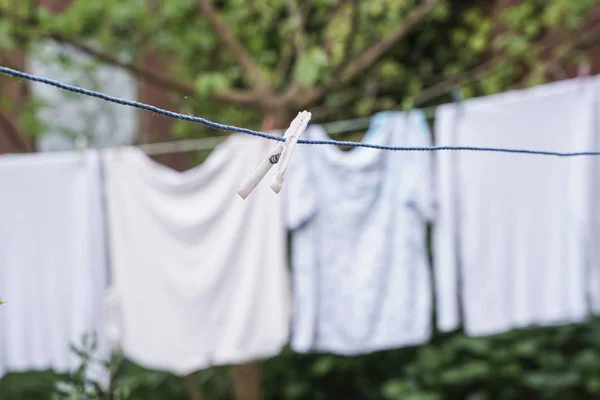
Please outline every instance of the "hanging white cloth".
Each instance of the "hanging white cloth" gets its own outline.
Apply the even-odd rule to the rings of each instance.
[[[277,355],[287,341],[289,334],[289,281],[285,259],[285,230],[280,196],[275,195],[264,181],[245,201],[236,194],[237,187],[275,144],[246,135],[233,135],[220,145],[202,165],[181,173],[154,162],[140,150],[132,147],[107,151],[105,156],[107,191],[109,210],[112,275],[112,292],[108,303],[112,339],[119,343],[127,357],[143,366],[183,375],[214,365],[233,364]]]
[[[298,352],[318,351],[349,355],[420,344],[430,338],[431,300],[431,284],[427,257],[425,228],[433,213],[431,152],[396,152],[359,148],[346,152],[332,146],[300,146],[296,149],[286,175],[285,187],[287,224],[292,230],[293,295],[294,299],[292,346]],[[401,146],[428,146],[432,142],[424,114],[417,110],[408,115],[400,113],[380,113],[374,117],[364,140],[371,143]],[[304,133],[304,138],[320,140],[329,139],[322,127],[312,126]]]
[[[70,348],[71,344],[81,346],[84,335],[97,335],[98,349],[94,357],[104,360],[108,355],[103,333],[102,307],[106,286],[106,261],[99,163],[98,154],[92,150],[83,152],[54,153],[0,156],[0,298],[7,303],[0,305],[0,373],[52,369],[60,374],[74,371],[82,361]]]
[[[597,244],[600,239],[600,157],[593,157],[594,166],[593,170],[594,172],[593,181],[591,188],[593,195],[592,202],[593,214],[590,220],[593,229],[592,240],[589,245],[589,249],[592,254],[590,257],[590,264],[586,278],[591,310],[592,314],[597,316],[600,315],[600,248]],[[593,102],[594,120],[593,120],[595,136],[594,150],[600,151],[600,76],[579,78],[581,85],[593,91]]]
[[[564,158],[526,154],[460,151],[441,151],[436,154],[438,175],[439,207],[434,237],[438,322],[441,331],[453,330],[459,326],[459,310],[462,305],[466,333],[474,336],[500,333],[518,327],[581,322],[587,315],[585,280],[592,245],[590,233],[591,201],[591,180],[593,169],[593,157]],[[438,107],[436,118],[436,144],[440,146],[451,145],[517,148],[564,152],[593,150],[592,91],[577,81],[567,81]]]

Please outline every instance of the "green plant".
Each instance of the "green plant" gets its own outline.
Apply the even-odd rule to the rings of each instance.
[[[123,361],[122,355],[118,352],[114,352],[105,360],[98,359],[95,355],[98,349],[96,335],[84,335],[82,339],[81,345],[71,345],[72,352],[75,352],[81,361],[80,365],[74,373],[68,375],[66,379],[57,380],[54,386],[54,392],[52,396],[52,400],[127,400],[129,392],[127,386],[116,384],[115,379],[116,374]],[[90,370],[95,368],[98,372],[98,376],[90,375]],[[108,382],[102,382],[100,376],[106,374],[108,377]]]

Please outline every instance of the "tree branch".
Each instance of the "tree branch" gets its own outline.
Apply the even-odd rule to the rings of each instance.
[[[104,63],[121,68],[158,86],[187,95],[191,95],[195,94],[195,90],[192,85],[182,82],[160,75],[149,69],[122,61],[118,57],[111,54],[102,52],[90,45],[73,40],[57,34],[50,34],[49,37],[57,42],[67,44],[76,49]]]
[[[286,3],[293,27],[294,45],[296,52],[296,62],[298,62],[304,54],[306,50],[306,34],[304,30],[304,22],[298,5],[297,0],[286,0]]]
[[[360,16],[359,9],[359,0],[352,0],[351,8],[352,7],[351,13],[350,30],[347,36],[346,36],[341,60],[337,67],[335,68],[333,76],[338,76],[342,71],[352,54],[355,40],[355,38],[358,32],[359,16]]]
[[[106,64],[118,67],[157,86],[185,95],[197,95],[194,86],[188,83],[179,81],[163,75],[158,74],[149,69],[130,63],[124,62],[116,56],[99,50],[90,45],[82,43],[59,34],[50,32],[45,35],[47,37],[57,42],[67,44],[81,52],[90,56]],[[229,104],[246,105],[252,104],[256,102],[256,94],[250,91],[230,90],[215,92],[210,95],[213,100]],[[0,9],[0,17],[4,17],[9,18],[16,23],[27,24],[34,27],[34,20],[29,20],[9,13],[4,10]]]
[[[556,65],[552,66],[549,67],[549,73],[551,73],[554,80],[558,81],[559,80],[564,80],[569,78],[568,74],[563,67],[561,62],[559,61]]]
[[[183,381],[189,396],[190,400],[203,400],[204,396],[198,387],[195,377],[195,373],[191,373],[183,377]]]
[[[331,47],[329,41],[325,40],[327,36],[326,33],[328,32],[329,28],[338,15],[341,9],[348,0],[337,0],[333,7],[329,12],[323,28],[323,38],[321,46],[329,56],[331,53]]]
[[[213,28],[222,44],[227,47],[236,61],[242,69],[249,84],[257,91],[263,93],[272,91],[261,71],[246,50],[219,16],[217,11],[214,7],[211,0],[198,0],[198,6]]]
[[[386,36],[378,40],[374,43],[352,64],[343,70],[339,82],[333,86],[338,87],[348,83],[370,68],[400,40],[408,34],[441,0],[423,0],[421,4],[410,13],[400,26],[395,29]]]
[[[7,135],[9,139],[18,150],[29,152],[32,150],[30,144],[21,136],[17,130],[14,125],[4,113],[0,112],[0,127],[2,130]]]
[[[306,35],[303,24],[302,16],[297,3],[296,0],[286,0],[286,4],[292,21],[293,29],[293,37],[295,53],[295,63],[298,63],[306,51]],[[301,90],[301,86],[295,78],[287,90],[288,99],[290,94],[296,94]]]
[[[288,72],[292,64],[293,56],[294,52],[290,46],[283,46],[280,56],[278,64],[275,70],[275,84],[278,89],[283,86],[286,81],[288,76]]]
[[[74,48],[107,64],[119,67],[157,86],[186,95],[192,96],[197,94],[193,85],[173,79],[163,75],[158,74],[151,70],[131,63],[127,63],[121,60],[117,57],[100,51],[89,45],[78,42],[56,35],[52,35],[51,38],[58,42],[69,44]],[[250,91],[229,90],[227,91],[219,91],[211,93],[210,96],[213,100],[226,103],[245,105],[252,103],[256,100],[256,95]]]
[[[600,26],[592,21],[592,25],[597,25],[584,33],[578,32],[573,35],[572,38],[578,36],[580,40],[572,40],[567,43],[567,45],[559,49],[556,53],[552,55],[552,58],[543,64],[543,73],[562,71],[563,73],[563,79],[567,79],[568,76],[561,67],[561,63],[567,58],[571,56],[578,51],[584,50],[596,44],[600,39]],[[523,83],[528,81],[531,77],[530,73],[523,81]]]
[[[441,96],[451,91],[458,86],[471,82],[482,77],[498,68],[503,64],[510,61],[515,61],[499,55],[494,57],[475,68],[436,84],[422,91],[415,100],[415,106],[419,106],[431,100]],[[582,35],[580,40],[573,41],[567,47],[573,51],[579,48],[591,46],[600,40],[600,26],[597,26],[588,32]],[[564,36],[560,37],[553,35],[544,42],[542,52],[551,50],[562,43],[565,39]],[[562,58],[568,53],[566,52],[560,52]],[[552,65],[552,61],[545,64],[549,67]],[[591,25],[595,24],[597,20],[592,20]]]
[[[421,4],[410,13],[404,21],[402,25],[395,29],[386,36],[378,40],[369,47],[353,64],[345,65],[341,72],[336,75],[340,77],[329,84],[316,87],[309,90],[288,91],[285,96],[287,98],[298,98],[298,101],[309,105],[314,104],[321,100],[326,94],[329,91],[341,88],[349,83],[371,67],[400,40],[414,28],[433,8],[441,0],[423,0]],[[339,0],[335,7],[337,7],[345,0]]]
[[[474,68],[461,74],[452,77],[444,81],[438,83],[421,91],[415,100],[414,106],[421,105],[426,102],[441,96],[451,91],[457,87],[464,84],[480,78],[496,69],[505,59],[499,56],[493,58]]]
[[[313,0],[303,0],[302,3],[300,10],[302,21],[307,21],[309,17],[311,9],[313,4]]]
[[[275,90],[280,89],[288,79],[294,56],[294,53],[296,53],[296,61],[302,55],[295,51],[289,46],[283,46],[278,63],[275,69],[275,73],[274,86]],[[296,0],[288,0],[292,1],[298,11],[301,33],[305,39],[306,35],[303,26],[304,22],[308,19],[313,0],[303,0],[301,7],[299,9],[297,6]]]
[[[238,364],[233,366],[234,396],[235,400],[259,400],[263,398],[262,379],[262,374],[259,362],[250,362],[243,364]]]

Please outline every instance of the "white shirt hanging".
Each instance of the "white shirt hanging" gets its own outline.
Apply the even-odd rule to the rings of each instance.
[[[126,356],[145,367],[169,371],[181,375],[214,365],[233,364],[277,355],[287,341],[289,333],[289,282],[285,259],[285,234],[281,198],[272,192],[267,183],[262,182],[248,199],[242,200],[236,193],[237,186],[268,152],[264,140],[245,135],[233,135],[218,147],[204,164],[182,173],[172,170],[153,161],[137,147],[108,151],[106,155],[107,186],[110,214],[111,255],[113,283],[110,301],[111,335],[121,346]]]
[[[106,286],[106,261],[99,163],[98,154],[92,150],[83,152],[54,153],[0,156],[0,271],[0,296],[6,303],[0,306],[0,373],[52,369],[60,374],[74,371],[82,361],[70,348],[71,344],[81,346],[84,335],[97,335],[98,347],[94,357],[105,361],[108,354],[102,321],[102,307]],[[89,376],[104,382],[108,374]]]
[[[459,327],[459,306],[463,308],[465,333],[475,336],[500,333],[510,329],[532,325],[549,325],[582,321],[587,315],[585,274],[592,244],[590,234],[592,157],[562,157],[486,152],[442,151],[436,153],[440,202],[434,238],[434,263],[436,270],[438,325],[443,332]],[[590,90],[583,90],[578,81],[569,81],[467,101],[458,105],[446,105],[438,108],[436,116],[436,145],[452,145],[517,148],[565,152],[593,150],[592,103]]]
[[[334,146],[316,146],[298,145],[288,169],[285,188],[287,224],[293,230],[292,241],[293,290],[294,301],[292,347],[299,352],[316,351],[350,355],[424,343],[430,337],[431,289],[425,239],[426,222],[432,217],[433,198],[431,172],[431,152],[396,152],[359,148],[345,152]],[[364,140],[370,143],[404,146],[428,146],[431,140],[424,114],[419,110],[407,115],[399,113],[381,113],[374,117],[371,127]],[[311,126],[304,134],[307,139],[324,140],[329,138],[320,126]]]

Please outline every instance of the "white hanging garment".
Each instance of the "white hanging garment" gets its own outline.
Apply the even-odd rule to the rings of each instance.
[[[102,306],[106,288],[106,261],[99,163],[98,154],[92,150],[83,152],[54,153],[0,156],[0,298],[7,303],[0,305],[0,373],[52,369],[60,374],[74,371],[82,362],[70,348],[71,344],[80,346],[84,335],[97,335],[99,349],[92,356],[104,360],[108,354],[103,334]],[[102,382],[107,376],[95,375]]]
[[[465,333],[474,336],[496,334],[515,328],[533,325],[552,325],[582,321],[588,313],[585,288],[586,270],[590,255],[591,178],[593,170],[593,157],[575,157],[563,158],[539,155],[462,151],[441,151],[436,153],[438,177],[439,208],[434,235],[434,262],[436,273],[438,324],[443,332],[459,327],[459,310],[462,305]],[[436,116],[436,144],[440,146],[451,145],[516,148],[563,152],[588,151],[593,149],[592,91],[582,86],[579,81],[567,81],[439,107]]]
[[[287,225],[293,230],[292,242],[293,292],[294,300],[292,346],[298,352],[318,351],[349,355],[420,344],[430,338],[431,301],[431,286],[426,247],[426,222],[431,219],[433,211],[431,152],[397,152],[360,148],[345,152],[334,146],[317,146],[299,145],[287,171],[285,188]],[[374,117],[364,140],[369,143],[403,146],[429,146],[431,139],[424,113],[418,110],[407,115],[400,113],[380,113]],[[303,134],[306,139],[326,140],[328,136],[320,126],[312,126]]]
[[[592,252],[590,265],[586,279],[589,296],[591,311],[595,316],[600,315],[600,248],[597,244],[600,240],[600,157],[593,157],[594,166],[593,170],[594,172],[592,188],[593,196],[593,215],[590,219],[593,231],[591,242],[588,249]],[[595,145],[594,150],[600,151],[600,75],[593,77],[585,77],[579,78],[581,86],[587,89],[593,91],[594,130]]]
[[[289,281],[285,259],[285,231],[280,197],[273,193],[264,181],[245,201],[236,194],[237,187],[266,155],[272,143],[246,135],[233,135],[220,145],[204,164],[181,173],[156,163],[140,150],[133,147],[107,151],[105,157],[112,268],[112,289],[108,305],[112,339],[119,343],[125,355],[142,366],[183,375],[214,365],[233,364],[277,355],[287,341],[289,334]]]

